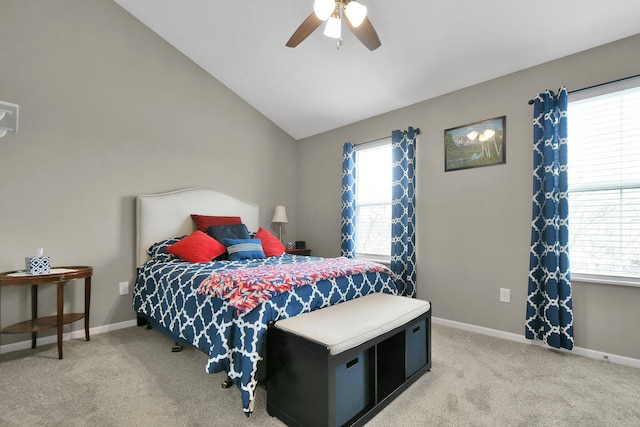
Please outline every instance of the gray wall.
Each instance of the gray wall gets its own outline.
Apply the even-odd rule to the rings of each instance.
[[[91,327],[132,320],[131,295],[118,295],[118,282],[134,280],[134,196],[196,186],[213,187],[262,206],[261,225],[269,227],[275,204],[286,205],[290,222],[285,228],[287,240],[295,240],[296,202],[296,142],[280,129],[114,3],[106,0],[0,1],[0,100],[20,104],[20,132],[0,138],[0,271],[23,269],[25,256],[33,255],[37,247],[42,247],[55,265],[93,265]],[[0,328],[30,318],[29,292],[24,288],[1,288],[0,293]],[[40,315],[55,314],[55,286],[40,286]],[[65,310],[83,311],[82,285],[68,284]],[[0,344],[29,340],[29,336],[1,334]],[[71,325],[74,330],[82,328],[82,321]]]
[[[565,85],[571,90],[637,73],[640,68],[640,35],[489,82],[301,141],[299,144],[115,4],[99,0],[16,1],[0,0],[0,99],[20,104],[20,131],[0,140],[0,271],[22,268],[23,258],[43,246],[55,265],[85,264],[94,266],[91,326],[105,325],[133,319],[130,296],[118,296],[118,282],[134,280],[134,196],[193,186],[211,186],[262,206],[262,224],[268,226],[275,204],[286,204],[290,222],[285,228],[285,240],[305,239],[316,255],[339,255],[340,181],[341,146],[344,141],[361,142],[389,135],[392,129],[422,128],[418,146],[418,296],[432,301],[436,317],[522,334],[524,327],[530,220],[532,109],[526,102],[537,92]],[[575,345],[640,359],[636,337],[640,324],[640,289],[574,282]],[[507,165],[443,173],[443,129],[502,115],[507,115]],[[0,327],[29,318],[30,310],[27,289],[0,288]],[[81,310],[83,294],[78,285],[67,285],[66,309]],[[40,314],[55,313],[53,288],[41,287]],[[511,288],[512,304],[498,303],[498,289]],[[25,340],[29,336],[1,334],[0,345]]]
[[[325,256],[339,256],[340,238],[340,177],[342,143],[348,141],[358,143],[389,135],[392,130],[412,126],[421,128],[417,150],[417,225],[418,297],[431,300],[436,317],[523,335],[524,327],[530,236],[532,177],[532,107],[526,103],[534,94],[563,85],[572,90],[636,74],[640,69],[640,35],[507,76],[300,141],[298,152],[299,176],[298,229],[315,253]],[[575,344],[580,347],[640,359],[640,346],[637,339],[640,328],[640,288],[574,282]],[[444,173],[443,130],[449,128],[503,115],[507,115],[507,163],[503,165]],[[511,288],[511,304],[499,303],[499,288]]]

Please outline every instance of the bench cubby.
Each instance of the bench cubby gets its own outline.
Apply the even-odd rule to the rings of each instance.
[[[291,426],[324,426],[363,425],[423,374],[431,369],[431,311],[429,302],[385,294],[372,294],[367,296],[281,321],[270,326],[267,341],[267,412]]]

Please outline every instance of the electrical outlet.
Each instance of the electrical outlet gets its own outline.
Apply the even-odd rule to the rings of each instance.
[[[510,289],[504,288],[500,288],[500,302],[510,303]]]
[[[125,295],[129,294],[129,283],[127,282],[120,282],[119,285],[119,294],[121,295]]]

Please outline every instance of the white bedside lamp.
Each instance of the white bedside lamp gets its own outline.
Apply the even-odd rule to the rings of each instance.
[[[277,205],[279,206],[276,206],[274,215],[272,219],[273,224],[274,223],[278,223],[279,225],[279,238],[282,242],[282,223],[288,223],[285,206]]]

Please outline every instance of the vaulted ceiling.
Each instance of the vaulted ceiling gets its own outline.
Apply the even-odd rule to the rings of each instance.
[[[343,45],[336,49],[336,40],[322,35],[323,25],[296,48],[287,48],[285,43],[297,28],[313,11],[313,0],[232,0],[113,0],[297,140],[581,51],[640,33],[640,0],[540,0],[536,1],[516,0],[358,0],[368,7],[368,16],[383,43],[380,48],[370,52],[343,25]]]

